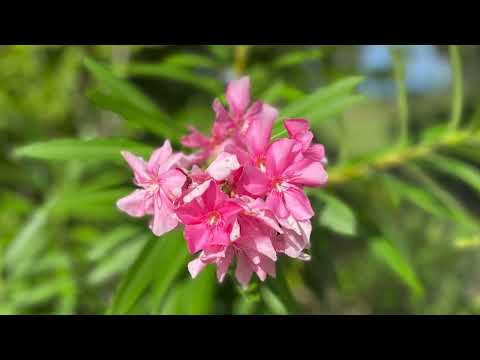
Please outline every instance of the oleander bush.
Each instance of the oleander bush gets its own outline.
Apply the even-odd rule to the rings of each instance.
[[[480,48],[476,46],[159,46],[0,46],[0,159],[0,313],[5,314],[473,314],[480,313],[479,254],[480,114],[478,87]],[[327,155],[321,162],[329,178],[325,185],[304,188],[314,211],[307,262],[277,254],[275,277],[253,276],[249,282],[237,283],[233,265],[220,284],[213,264],[209,264],[193,280],[186,266],[199,255],[190,253],[181,225],[169,232],[151,231],[149,217],[129,217],[117,207],[117,201],[133,192],[132,172],[120,153],[127,151],[147,159],[168,140],[174,152],[194,156],[184,141],[192,126],[209,135],[215,116],[211,102],[228,105],[227,85],[249,76],[252,97],[277,109],[271,142],[293,137],[284,126],[285,119],[307,119],[316,143],[323,144]],[[235,181],[217,184],[231,196]],[[204,159],[204,169],[215,157]]]

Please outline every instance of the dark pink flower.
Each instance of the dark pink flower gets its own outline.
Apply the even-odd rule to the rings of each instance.
[[[228,245],[232,229],[237,215],[242,209],[238,204],[227,196],[214,181],[211,181],[205,192],[188,203],[182,205],[176,211],[177,216],[185,226],[184,232],[190,253],[195,253],[213,245]]]

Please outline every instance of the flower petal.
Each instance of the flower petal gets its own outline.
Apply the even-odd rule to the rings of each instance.
[[[244,114],[250,102],[250,78],[246,76],[238,80],[234,80],[229,82],[226,92],[226,98],[232,112],[238,116],[240,116]]]
[[[240,168],[240,165],[238,161],[236,156],[227,152],[221,152],[218,156],[210,165],[206,170],[209,175],[216,180],[219,181],[225,180],[231,173],[231,172]]]
[[[283,192],[285,205],[291,215],[297,220],[307,220],[314,216],[314,212],[308,198],[302,190],[296,187],[292,186]]]
[[[182,188],[187,178],[182,172],[176,169],[172,169],[162,174],[159,180],[161,188],[170,199],[173,200],[177,199],[182,193]]]
[[[247,258],[242,252],[238,252],[237,257],[237,265],[235,273],[236,278],[242,286],[243,288],[247,287],[252,275],[253,271],[248,259]]]
[[[260,196],[266,193],[269,189],[269,180],[264,173],[263,173],[257,168],[247,164],[243,170],[242,177],[241,175],[240,181],[242,184],[244,189],[253,195]]]
[[[219,282],[223,282],[224,279],[233,258],[234,253],[233,249],[229,247],[226,253],[225,258],[221,259],[218,260],[217,269],[217,278]]]
[[[286,168],[292,164],[298,152],[294,151],[295,141],[290,139],[280,139],[271,143],[267,151],[266,158],[266,169],[268,176],[273,177],[280,176]]]
[[[279,218],[286,218],[289,216],[289,212],[286,207],[284,201],[282,194],[282,193],[279,192],[275,190],[271,191],[267,197],[266,202],[266,206]]]
[[[127,151],[122,151],[121,154],[127,162],[133,171],[137,184],[141,184],[142,183],[150,178],[149,174],[147,172],[147,164],[142,158],[135,155]]]
[[[262,104],[262,110],[256,114],[251,118],[249,127],[246,133],[244,141],[250,153],[254,155],[259,155],[265,153],[270,142],[271,135],[273,124],[279,112],[274,108],[267,104]]]
[[[163,146],[154,151],[150,158],[148,162],[148,170],[153,174],[158,174],[158,170],[161,165],[166,162],[169,157],[171,156],[172,152],[172,148],[170,143],[169,140],[165,140]]]
[[[190,225],[186,225],[184,231],[185,238],[187,242],[189,252],[193,254],[201,250],[210,242],[212,238],[212,234],[210,230],[207,225],[202,223],[200,224]]]
[[[150,226],[153,233],[157,236],[161,236],[166,233],[174,229],[178,224],[178,219],[174,212],[173,207],[169,199],[163,196],[162,201],[159,205],[154,207],[154,216]]]
[[[302,159],[294,163],[285,170],[284,175],[288,178],[288,182],[294,184],[301,186],[317,187],[318,186],[323,185],[327,182],[328,176],[323,166],[320,162],[313,161],[309,159]]]
[[[193,260],[188,263],[188,269],[190,274],[193,279],[195,279],[198,275],[207,265],[207,263],[205,263],[200,259],[201,255],[199,257]]]
[[[136,190],[127,196],[118,200],[117,203],[117,207],[122,211],[133,217],[143,217],[146,213],[146,205],[145,207],[147,196],[147,192],[144,190]]]

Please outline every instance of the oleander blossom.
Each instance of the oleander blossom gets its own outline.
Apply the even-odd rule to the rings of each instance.
[[[310,237],[312,229],[310,220],[315,215],[304,188],[324,186],[327,181],[325,148],[320,144],[314,143],[314,136],[306,119],[286,119],[283,123],[289,136],[272,141],[272,129],[278,113],[275,108],[260,101],[250,102],[250,78],[244,77],[228,84],[226,94],[228,112],[217,99],[212,103],[215,115],[211,136],[205,136],[192,127],[190,133],[182,138],[183,146],[197,150],[190,154],[173,151],[168,140],[158,149],[154,151],[148,162],[126,151],[121,153],[134,172],[134,184],[139,188],[116,203],[119,209],[134,217],[151,216],[150,228],[155,235],[159,236],[181,225],[188,251],[196,257],[187,266],[193,279],[208,265],[216,265],[218,282],[223,281],[231,265],[235,265],[234,276],[243,287],[247,287],[254,273],[263,282],[268,276],[275,277],[275,263],[281,255],[301,260],[309,260]]]

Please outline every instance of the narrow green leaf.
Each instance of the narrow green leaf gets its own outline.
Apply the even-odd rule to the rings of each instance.
[[[157,300],[160,302],[164,294],[174,279],[176,275],[184,265],[184,260],[187,256],[186,246],[180,232],[178,231],[173,231],[160,238],[152,236],[148,241],[139,255],[124,277],[118,289],[113,298],[111,306],[108,310],[108,314],[127,314],[132,309],[148,286],[155,282],[156,294],[161,293]]]
[[[163,315],[203,315],[211,313],[214,302],[214,297],[217,286],[215,274],[215,269],[213,266],[209,266],[195,279],[191,279],[189,278],[173,289],[172,290],[161,309],[160,313]]]
[[[347,106],[351,105],[351,102],[359,101],[361,98],[352,99],[350,93],[362,82],[364,78],[359,76],[354,76],[340,80],[329,86],[319,88],[311,94],[291,103],[283,109],[279,116],[279,120],[287,118],[314,116],[317,122],[337,112],[342,110]],[[275,139],[286,135],[286,130],[283,129],[283,121],[278,121],[275,125],[272,134],[272,138]],[[330,105],[330,111],[321,109],[334,102],[337,105]],[[350,98],[348,101],[344,98]]]
[[[277,58],[273,63],[273,67],[280,69],[287,67],[299,65],[307,61],[315,59],[320,59],[324,53],[320,49],[316,48],[315,49],[311,49],[300,51],[292,51],[285,54]]]
[[[381,238],[374,238],[370,244],[370,248],[374,255],[388,266],[399,278],[402,281],[410,288],[414,297],[421,298],[424,294],[424,289],[415,272],[411,265],[400,252],[400,251],[391,244],[388,240]]]
[[[178,125],[170,119],[158,114],[157,112],[146,111],[143,109],[139,108],[122,98],[117,98],[111,95],[107,95],[97,89],[87,91],[87,96],[92,102],[95,105],[102,109],[107,110],[120,115],[132,128],[146,129],[158,135],[172,139],[173,141],[177,141],[179,130]]]
[[[127,140],[111,138],[108,139],[93,139],[89,140],[67,139],[57,139],[44,142],[35,143],[18,148],[14,151],[14,155],[20,157],[26,157],[45,160],[59,160],[108,161],[113,160],[122,162],[121,151],[126,150],[145,157],[149,156],[153,150],[153,147]]]
[[[439,171],[451,176],[452,177],[460,179],[472,187],[476,191],[480,192],[480,171],[475,167],[458,160],[441,155],[433,155],[425,159],[425,162],[429,164]]]
[[[9,244],[6,250],[4,262],[7,267],[12,268],[18,263],[26,258],[36,247],[31,243],[41,241],[40,231],[45,225],[48,219],[49,214],[58,199],[56,197],[52,197],[42,206],[33,213],[27,224],[23,226],[18,234]]]
[[[278,296],[274,293],[266,286],[262,286],[260,290],[263,299],[265,303],[271,312],[276,315],[288,315],[288,311],[286,307]]]
[[[103,65],[90,58],[85,58],[84,63],[87,68],[100,82],[103,87],[110,92],[110,95],[118,99],[124,99],[132,104],[148,113],[158,113],[160,111],[153,101],[151,100],[131,84],[113,74],[112,71]]]
[[[357,221],[353,210],[343,201],[336,197],[317,190],[313,190],[308,192],[309,194],[317,197],[326,203],[325,208],[319,213],[319,223],[324,226],[338,233],[351,236],[356,234]]]
[[[128,75],[135,76],[151,76],[169,79],[177,81],[191,85],[201,90],[207,91],[215,96],[223,91],[223,86],[221,82],[210,76],[199,75],[194,73],[194,69],[186,68],[169,63],[129,63],[126,69]]]
[[[105,256],[116,246],[124,241],[125,241],[139,233],[139,228],[129,225],[122,225],[107,233],[102,235],[102,237],[98,239],[98,241],[93,242],[94,246],[87,253],[87,259],[91,261],[97,261]]]
[[[120,247],[116,249],[106,258],[99,262],[87,276],[87,282],[92,285],[98,285],[123,272],[130,266],[144,246],[148,238],[148,234],[121,245]]]
[[[392,176],[386,174],[381,177],[390,192],[410,201],[411,202],[432,215],[442,217],[451,217],[451,212],[438,201],[436,197],[424,188],[423,188],[418,185],[412,185]]]

